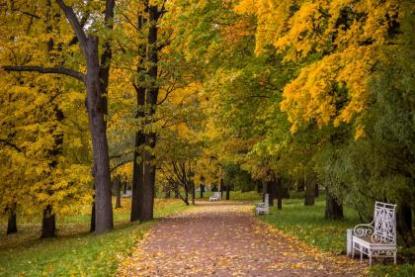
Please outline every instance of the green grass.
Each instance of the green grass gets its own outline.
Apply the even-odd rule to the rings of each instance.
[[[101,235],[87,234],[89,217],[85,215],[80,215],[66,218],[58,222],[59,237],[54,239],[42,240],[37,239],[39,225],[28,224],[22,225],[20,234],[14,235],[9,238],[1,237],[0,248],[0,276],[110,276],[115,273],[119,261],[129,254],[132,248],[144,235],[155,221],[142,224],[136,223],[128,223],[129,214],[128,203],[124,203],[124,208],[115,210],[116,227],[114,231]],[[156,201],[155,217],[159,218],[181,211],[186,208],[181,201],[176,200]]]
[[[260,201],[262,194],[255,191],[244,192],[238,191],[231,191],[230,194],[230,200],[237,201]],[[213,193],[213,192],[208,191],[210,192],[205,192],[203,196],[203,200],[208,200],[209,198]],[[200,193],[197,193],[197,199],[199,199]],[[226,196],[226,192],[223,192],[223,196],[225,197]]]
[[[338,221],[328,220],[324,219],[324,212],[325,202],[323,198],[319,198],[314,206],[304,206],[303,199],[288,199],[283,201],[283,210],[277,210],[274,206],[269,215],[261,217],[265,222],[274,226],[286,233],[322,250],[336,255],[341,254],[345,254],[346,244],[346,229],[351,228],[360,222],[356,212],[346,207],[344,210],[346,219]],[[411,264],[403,264],[396,266],[390,264],[384,265],[380,264],[376,264],[370,268],[370,276],[411,276],[415,277],[415,265]]]
[[[346,242],[346,229],[352,227],[358,223],[358,218],[356,213],[349,209],[345,208],[345,219],[340,221],[328,220],[324,219],[324,213],[325,201],[322,199],[318,199],[314,206],[304,206],[303,199],[288,199],[283,201],[283,210],[278,210],[273,206],[270,215],[262,217],[266,222],[272,224],[281,230],[325,251],[332,252],[336,254],[344,253]]]

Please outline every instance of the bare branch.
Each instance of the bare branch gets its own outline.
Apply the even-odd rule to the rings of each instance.
[[[85,82],[85,75],[77,71],[63,67],[53,67],[31,66],[0,66],[0,69],[2,69],[8,72],[36,72],[40,73],[59,74],[69,76],[79,80],[83,82]]]
[[[86,50],[87,48],[87,40],[88,40],[87,36],[84,31],[83,28],[76,15],[72,8],[66,5],[63,0],[56,0],[57,3],[65,14],[66,17],[70,23],[72,27],[72,28],[76,35],[79,41],[85,57],[87,56]]]
[[[22,149],[21,149],[16,145],[6,140],[2,139],[0,139],[0,144],[7,146],[11,148],[12,148],[18,152],[22,152]]]
[[[110,172],[112,172],[118,168],[122,166],[131,162],[133,161],[131,160],[128,160],[121,162],[110,169]]]

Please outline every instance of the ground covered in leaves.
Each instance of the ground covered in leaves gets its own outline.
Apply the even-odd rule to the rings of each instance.
[[[204,276],[208,275],[219,276],[358,276],[365,275],[365,265],[342,256],[335,256],[327,253],[323,253],[259,221],[253,215],[252,204],[246,204],[234,202],[219,202],[215,203],[199,202],[197,206],[181,214],[163,220],[156,224],[145,239],[138,244],[132,255],[121,264],[117,275],[122,276]]]

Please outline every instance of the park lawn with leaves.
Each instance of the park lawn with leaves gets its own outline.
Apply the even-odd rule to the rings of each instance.
[[[345,219],[340,221],[334,220],[326,220],[324,217],[325,201],[324,197],[320,197],[316,202],[314,206],[304,206],[304,199],[288,199],[283,201],[283,210],[277,210],[276,207],[272,207],[270,214],[260,218],[265,222],[276,227],[284,232],[324,251],[338,255],[345,254],[346,246],[346,229],[351,228],[360,222],[357,214],[354,210],[344,207]],[[376,264],[370,268],[370,276],[415,276],[415,265],[409,264],[403,264],[396,266],[390,264],[384,265],[380,264]]]
[[[231,191],[230,194],[230,200],[235,201],[260,201],[262,197],[262,194],[255,191],[242,192],[240,191]],[[208,200],[209,198],[213,193],[213,192],[208,191],[210,192],[205,192],[203,196],[203,200]],[[226,192],[224,192],[223,195],[224,197],[226,194]],[[196,196],[199,197],[199,195]]]
[[[114,274],[120,261],[130,253],[131,249],[138,241],[142,239],[152,225],[154,221],[142,224],[138,223],[128,223],[129,213],[129,201],[124,201],[123,208],[115,210],[115,231],[98,236],[87,232],[90,218],[83,214],[66,218],[58,223],[59,237],[55,239],[39,240],[38,225],[23,225],[21,235],[16,235],[7,242],[0,242],[0,276],[102,276],[108,276]],[[177,200],[160,200],[156,202],[155,217],[159,218],[180,212],[186,208],[182,202]],[[36,237],[27,233],[35,233]]]

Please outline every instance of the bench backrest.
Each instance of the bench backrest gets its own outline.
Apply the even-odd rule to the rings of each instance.
[[[387,203],[380,202],[376,202],[374,212],[374,231],[373,236],[376,241],[384,243],[396,243],[396,205]]]
[[[216,198],[220,199],[221,197],[221,193],[219,192],[214,192],[213,195],[214,198]]]

